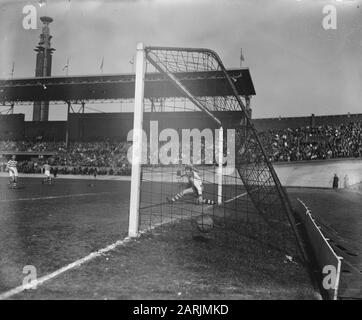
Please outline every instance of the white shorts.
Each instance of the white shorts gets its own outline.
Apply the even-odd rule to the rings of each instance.
[[[9,175],[11,178],[15,176],[16,177],[18,177],[18,172],[17,168],[9,168]]]
[[[48,177],[50,177],[50,172],[51,171],[47,170],[43,173]]]
[[[194,192],[196,192],[198,196],[202,196],[203,191],[203,187],[202,183],[197,180],[195,180],[193,186],[192,185]]]

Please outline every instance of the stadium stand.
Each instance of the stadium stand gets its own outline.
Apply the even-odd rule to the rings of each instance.
[[[319,160],[337,158],[343,158],[362,157],[361,137],[362,125],[362,121],[350,121],[352,122],[335,125],[322,125],[314,127],[309,126],[290,129],[270,129],[261,133],[260,136],[267,151],[272,161],[287,161],[310,160]]]
[[[50,152],[54,154],[49,159],[53,167],[57,166],[59,174],[93,174],[95,167],[98,174],[119,175],[130,175],[130,167],[127,158],[127,151],[129,147],[129,143],[125,142],[113,142],[105,140],[96,142],[77,142],[70,144],[67,149],[64,142],[30,141],[0,141],[0,152],[9,154],[14,152],[18,153],[22,153],[30,152],[34,154],[38,153]],[[25,173],[40,173],[40,168],[47,158],[41,155],[36,159],[34,157],[30,160],[19,161],[19,171]]]
[[[315,127],[308,126],[291,129],[270,129],[260,133],[261,140],[271,160],[275,162],[286,161],[317,160],[340,158],[362,157],[362,121],[354,121],[337,125],[323,125]],[[59,167],[59,173],[92,174],[95,167],[99,174],[124,175],[130,174],[130,165],[127,158],[127,151],[130,145],[126,142],[119,142],[107,140],[94,142],[73,142],[67,149],[64,142],[48,141],[0,141],[0,152],[31,152],[35,153],[50,152],[54,153],[51,159],[53,166]],[[21,161],[19,165],[20,172],[29,173],[38,171],[37,167],[41,165],[45,160],[40,158],[38,162],[30,161]]]
[[[41,153],[51,153],[52,166],[57,166],[60,174],[92,174],[97,167],[97,174],[118,175],[129,175],[131,166],[127,158],[127,153],[130,143],[105,138],[98,141],[82,141],[72,142],[67,149],[63,141],[46,141],[41,137],[29,140],[0,140],[0,153],[4,154],[17,153],[26,153],[39,154],[38,159],[24,160],[19,159],[19,171],[25,173],[39,173],[42,165],[48,157],[41,157]],[[362,157],[362,120],[358,120],[327,125],[309,126],[304,126],[293,128],[266,128],[258,134],[272,162],[280,162]],[[4,170],[5,162],[1,161],[0,170]]]

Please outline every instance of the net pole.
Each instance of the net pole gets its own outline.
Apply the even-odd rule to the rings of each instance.
[[[134,112],[133,138],[132,161],[131,189],[130,200],[129,227],[128,233],[129,237],[138,237],[139,221],[139,208],[140,198],[141,176],[142,145],[143,129],[143,120],[144,98],[144,88],[145,66],[145,52],[143,43],[138,43],[136,55],[136,66],[135,89]]]
[[[223,127],[220,127],[219,129],[218,144],[218,205],[221,205],[222,203],[222,189],[223,169]]]

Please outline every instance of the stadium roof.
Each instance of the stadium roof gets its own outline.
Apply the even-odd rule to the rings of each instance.
[[[135,74],[114,74],[112,75],[101,75],[77,76],[55,77],[19,78],[15,79],[0,79],[0,103],[11,102],[50,101],[98,100],[115,99],[134,99]],[[226,82],[220,71],[203,71],[201,72],[193,72],[179,73],[177,76],[190,90],[195,96],[224,96],[231,95],[230,87]],[[145,98],[181,97],[182,93],[167,80],[165,76],[159,73],[147,73],[145,80]],[[236,87],[238,92],[241,96],[248,96],[255,95],[255,91],[249,69],[232,69],[227,71],[234,81]]]

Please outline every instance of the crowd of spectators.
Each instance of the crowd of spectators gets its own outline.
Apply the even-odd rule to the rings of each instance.
[[[128,142],[114,142],[106,140],[99,142],[78,142],[70,143],[68,147],[62,142],[55,142],[37,141],[33,142],[27,141],[0,141],[0,151],[11,152],[20,152],[33,153],[35,156],[28,155],[32,159],[21,160],[22,157],[18,157],[18,168],[20,172],[29,173],[40,173],[42,165],[48,160],[52,167],[57,167],[58,173],[63,174],[92,174],[96,171],[97,174],[118,175],[130,175],[130,165],[127,158],[127,151],[130,145]]]
[[[64,143],[57,142],[33,141],[0,141],[0,151],[24,152],[44,152],[57,150],[58,146],[62,145],[63,144],[64,146]]]
[[[303,127],[292,129],[273,129],[260,133],[261,140],[269,156],[271,161],[288,161],[309,160],[324,159],[362,157],[362,122],[356,121],[343,124],[335,125],[325,125],[313,127]]]
[[[19,171],[26,173],[40,173],[42,166],[46,160],[50,162],[51,166],[57,169],[59,174],[120,175],[130,175],[131,167],[126,155],[131,144],[126,142],[117,142],[108,140],[95,142],[71,142],[67,148],[64,142],[53,142],[38,140],[36,141],[0,141],[0,152],[22,152],[32,154],[25,160],[18,156]],[[272,129],[260,133],[259,136],[271,161],[291,161],[358,157],[362,157],[362,122],[356,121],[338,125],[325,125],[313,127],[303,127],[292,129]],[[204,152],[201,157],[204,158]]]

